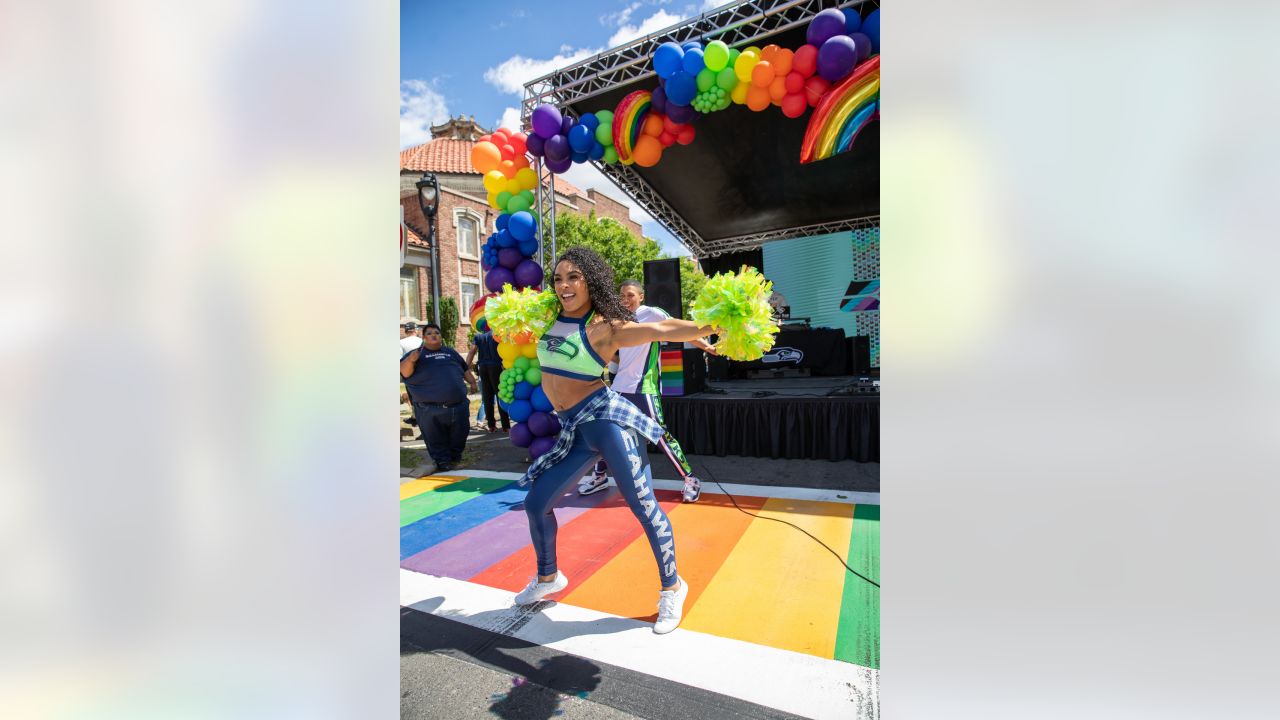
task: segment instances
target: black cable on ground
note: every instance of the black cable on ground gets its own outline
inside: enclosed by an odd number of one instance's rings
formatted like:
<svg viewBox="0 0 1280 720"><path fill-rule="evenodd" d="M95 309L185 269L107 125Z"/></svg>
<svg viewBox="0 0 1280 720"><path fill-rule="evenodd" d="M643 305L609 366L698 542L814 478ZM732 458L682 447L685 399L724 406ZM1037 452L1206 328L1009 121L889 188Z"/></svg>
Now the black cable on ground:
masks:
<svg viewBox="0 0 1280 720"><path fill-rule="evenodd" d="M838 553L819 539L797 525L781 519L765 517L748 512L739 506L735 499L714 476L705 464L703 468L708 477L720 488L721 492L731 500L736 509L750 517L774 521L793 527L806 535L826 549L845 567L847 571L877 588L881 587L879 583L869 578L850 567Z"/></svg>

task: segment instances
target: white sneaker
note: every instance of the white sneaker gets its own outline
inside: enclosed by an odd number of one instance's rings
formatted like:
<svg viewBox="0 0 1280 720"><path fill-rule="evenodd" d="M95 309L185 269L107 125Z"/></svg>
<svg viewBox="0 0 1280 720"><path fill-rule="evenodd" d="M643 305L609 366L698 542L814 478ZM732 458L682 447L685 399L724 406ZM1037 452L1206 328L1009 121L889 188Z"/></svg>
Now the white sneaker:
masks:
<svg viewBox="0 0 1280 720"><path fill-rule="evenodd" d="M696 502L700 496L700 490L701 484L699 479L693 476L690 476L685 479L684 483L682 496L683 502L690 503Z"/></svg>
<svg viewBox="0 0 1280 720"><path fill-rule="evenodd" d="M658 617L653 628L655 634L666 634L675 629L681 623L683 603L688 593L688 585L683 579L677 576L680 586L678 590L666 591L661 591L658 606L659 610Z"/></svg>
<svg viewBox="0 0 1280 720"><path fill-rule="evenodd" d="M566 588L569 582L567 578L562 572L558 572L555 580L548 582L539 582L537 576L532 577L525 589L515 596L515 604L520 605L525 605L537 602L549 595L560 591Z"/></svg>
<svg viewBox="0 0 1280 720"><path fill-rule="evenodd" d="M601 473L593 473L593 475L582 479L578 489L578 495L585 496L598 492L607 488L611 482L612 478L605 474Z"/></svg>

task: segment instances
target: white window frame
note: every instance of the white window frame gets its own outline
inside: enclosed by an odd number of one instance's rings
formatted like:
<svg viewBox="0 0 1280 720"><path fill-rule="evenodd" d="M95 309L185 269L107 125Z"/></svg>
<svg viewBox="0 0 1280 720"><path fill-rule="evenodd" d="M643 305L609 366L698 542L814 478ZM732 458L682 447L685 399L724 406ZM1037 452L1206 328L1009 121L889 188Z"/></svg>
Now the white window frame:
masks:
<svg viewBox="0 0 1280 720"><path fill-rule="evenodd" d="M481 236L484 230L485 225L483 216L469 208L455 208L454 213L455 240L457 252L460 259L480 260L479 250L482 243ZM476 253L472 254L465 252L461 243L461 222L464 218L474 222Z"/></svg>
<svg viewBox="0 0 1280 720"><path fill-rule="evenodd" d="M476 286L476 296L471 302L473 303L483 296L484 288L480 279L476 278L463 276L459 273L459 285L458 304L460 317L459 320L460 325L471 326L469 314L470 308L470 304L466 302L463 297L462 288L462 283L469 283Z"/></svg>

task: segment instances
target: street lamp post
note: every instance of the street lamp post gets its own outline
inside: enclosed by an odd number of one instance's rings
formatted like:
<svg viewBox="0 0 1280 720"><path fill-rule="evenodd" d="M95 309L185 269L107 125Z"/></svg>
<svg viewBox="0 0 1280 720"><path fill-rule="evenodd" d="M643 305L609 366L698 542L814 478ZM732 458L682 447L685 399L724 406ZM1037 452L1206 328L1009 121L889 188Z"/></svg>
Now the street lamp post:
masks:
<svg viewBox="0 0 1280 720"><path fill-rule="evenodd" d="M428 222L428 243L431 251L432 267L432 322L440 326L440 281L438 239L438 234L436 228L436 217L439 207L439 182L437 176L431 173L426 173L416 184L421 209Z"/></svg>

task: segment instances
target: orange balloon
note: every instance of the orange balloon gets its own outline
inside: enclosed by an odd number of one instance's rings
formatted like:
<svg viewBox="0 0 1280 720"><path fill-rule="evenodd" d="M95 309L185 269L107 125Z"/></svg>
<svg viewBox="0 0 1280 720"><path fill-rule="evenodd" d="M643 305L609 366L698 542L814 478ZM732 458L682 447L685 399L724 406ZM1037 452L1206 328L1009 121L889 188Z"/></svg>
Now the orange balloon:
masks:
<svg viewBox="0 0 1280 720"><path fill-rule="evenodd" d="M513 180L518 170L515 166L514 162L510 160L501 160L499 167L505 178Z"/></svg>
<svg viewBox="0 0 1280 720"><path fill-rule="evenodd" d="M751 111L761 111L765 109L770 105L771 99L768 89L753 84L747 91L746 104Z"/></svg>
<svg viewBox="0 0 1280 720"><path fill-rule="evenodd" d="M770 62L762 61L755 65L752 71L752 85L762 88L768 88L775 78L775 70Z"/></svg>
<svg viewBox="0 0 1280 720"><path fill-rule="evenodd" d="M776 56L782 49L781 47L775 44L771 44L764 47L759 54L760 61L768 62L772 65L774 62Z"/></svg>
<svg viewBox="0 0 1280 720"><path fill-rule="evenodd" d="M527 157L522 154L517 154L513 161L515 167L517 171L521 169L529 168L530 164Z"/></svg>
<svg viewBox="0 0 1280 720"><path fill-rule="evenodd" d="M661 135L664 124L664 119L662 115L651 111L646 117L643 123L642 133L656 138Z"/></svg>
<svg viewBox="0 0 1280 720"><path fill-rule="evenodd" d="M663 148L661 143L656 136L644 134L637 141L632 154L636 164L645 167L652 167L660 160Z"/></svg>
<svg viewBox="0 0 1280 720"><path fill-rule="evenodd" d="M794 52L789 49L780 49L774 58L770 61L774 69L777 76L785 77L793 69Z"/></svg>
<svg viewBox="0 0 1280 720"><path fill-rule="evenodd" d="M771 100L775 105L780 104L781 100L787 95L786 81L786 77L782 75L777 75L769 87L769 92Z"/></svg>
<svg viewBox="0 0 1280 720"><path fill-rule="evenodd" d="M498 146L490 142L478 142L473 148L471 154L471 161L474 168L479 172L483 174L495 169L499 169L499 165L502 161L502 156Z"/></svg>

